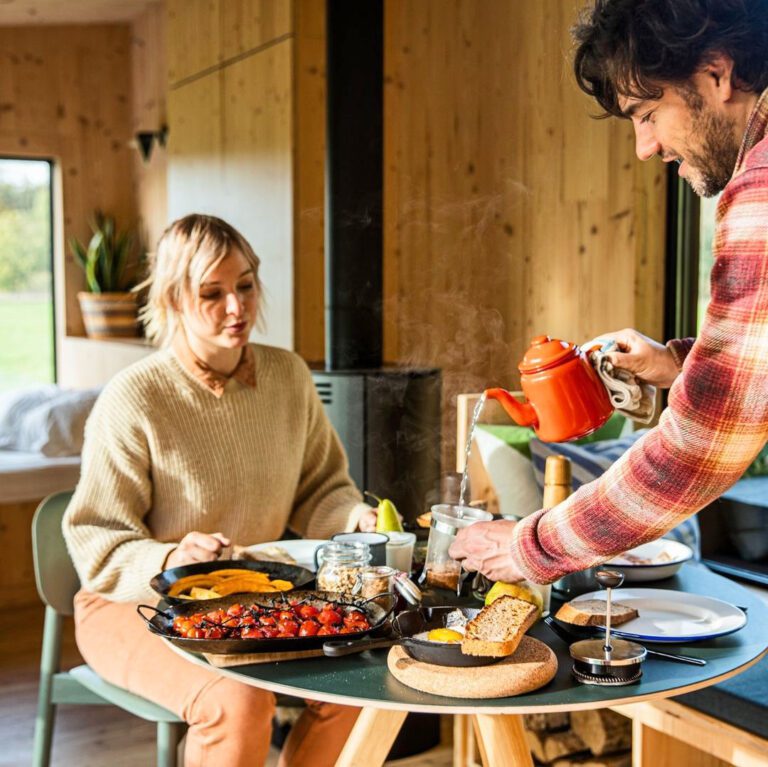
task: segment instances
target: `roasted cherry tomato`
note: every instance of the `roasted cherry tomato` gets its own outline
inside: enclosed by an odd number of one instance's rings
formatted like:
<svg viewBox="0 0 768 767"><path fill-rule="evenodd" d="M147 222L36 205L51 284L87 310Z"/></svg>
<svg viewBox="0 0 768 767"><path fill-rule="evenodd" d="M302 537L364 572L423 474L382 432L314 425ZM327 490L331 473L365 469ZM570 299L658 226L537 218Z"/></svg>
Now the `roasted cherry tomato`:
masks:
<svg viewBox="0 0 768 767"><path fill-rule="evenodd" d="M342 617L340 613L330 608L325 608L317 615L317 620L324 625L336 625L342 622Z"/></svg>
<svg viewBox="0 0 768 767"><path fill-rule="evenodd" d="M242 630L241 635L242 639L259 639L265 636L263 630L256 627L247 627Z"/></svg>
<svg viewBox="0 0 768 767"><path fill-rule="evenodd" d="M278 628L281 633L285 633L295 637L298 633L299 629L299 624L294 620L282 620L278 622Z"/></svg>
<svg viewBox="0 0 768 767"><path fill-rule="evenodd" d="M320 612L315 606L308 604L303 604L298 607L296 611L304 620L315 618Z"/></svg>
<svg viewBox="0 0 768 767"><path fill-rule="evenodd" d="M299 629L299 636L303 637L306 636L314 636L318 633L319 629L319 625L314 621L310 620L305 620L301 625Z"/></svg>

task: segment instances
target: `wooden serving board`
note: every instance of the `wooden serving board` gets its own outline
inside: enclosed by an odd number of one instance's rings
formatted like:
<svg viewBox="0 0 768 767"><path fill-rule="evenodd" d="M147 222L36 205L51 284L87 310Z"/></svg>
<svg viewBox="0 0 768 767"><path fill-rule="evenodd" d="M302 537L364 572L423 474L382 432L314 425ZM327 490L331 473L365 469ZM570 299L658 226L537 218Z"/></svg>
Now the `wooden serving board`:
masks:
<svg viewBox="0 0 768 767"><path fill-rule="evenodd" d="M404 684L420 691L447 697L475 699L505 697L523 694L544 686L555 676L558 664L554 652L542 642L532 637L524 636L516 651L510 656L496 663L485 666L462 668L423 663L410 657L402 647L396 645L391 648L388 655L388 668L394 677Z"/></svg>
<svg viewBox="0 0 768 767"><path fill-rule="evenodd" d="M202 653L207 661L212 665L218 668L224 668L243 665L262 664L283 661L297 660L324 656L322 648L317 649L285 652L229 654L220 654Z"/></svg>

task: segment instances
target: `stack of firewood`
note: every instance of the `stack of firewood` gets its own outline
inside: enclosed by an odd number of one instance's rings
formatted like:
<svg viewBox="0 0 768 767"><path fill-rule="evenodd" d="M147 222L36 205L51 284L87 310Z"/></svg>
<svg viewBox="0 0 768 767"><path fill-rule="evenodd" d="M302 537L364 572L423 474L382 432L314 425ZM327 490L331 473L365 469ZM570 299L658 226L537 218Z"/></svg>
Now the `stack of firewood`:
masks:
<svg viewBox="0 0 768 767"><path fill-rule="evenodd" d="M568 712L567 713L535 714L524 715L525 733L533 756L537 763L554 767L631 767L631 746L632 742L631 723L628 718L606 709Z"/></svg>

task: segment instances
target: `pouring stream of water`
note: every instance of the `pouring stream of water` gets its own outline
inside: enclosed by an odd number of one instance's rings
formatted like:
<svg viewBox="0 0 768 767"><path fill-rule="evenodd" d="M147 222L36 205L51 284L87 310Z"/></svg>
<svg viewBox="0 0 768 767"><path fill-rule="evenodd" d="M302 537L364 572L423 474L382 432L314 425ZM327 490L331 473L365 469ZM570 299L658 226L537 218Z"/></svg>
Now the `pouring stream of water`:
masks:
<svg viewBox="0 0 768 767"><path fill-rule="evenodd" d="M480 414L486 400L486 394L482 393L475 406L466 444L465 449L465 464L460 487L459 506L459 517L463 516L462 507L465 505L468 480L469 462L472 448L472 442L475 429L479 419Z"/></svg>

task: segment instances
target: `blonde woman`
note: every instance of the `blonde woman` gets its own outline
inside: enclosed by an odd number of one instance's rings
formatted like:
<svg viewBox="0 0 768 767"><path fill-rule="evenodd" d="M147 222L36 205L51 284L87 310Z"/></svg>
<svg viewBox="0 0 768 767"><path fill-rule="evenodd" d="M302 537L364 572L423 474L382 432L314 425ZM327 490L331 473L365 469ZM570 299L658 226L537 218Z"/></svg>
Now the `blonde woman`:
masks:
<svg viewBox="0 0 768 767"><path fill-rule="evenodd" d="M295 353L247 342L260 315L262 291L258 275L259 259L245 239L233 227L211 216L191 215L174 222L162 236L151 266L145 319L148 334L162 349L116 375L100 395L87 424L81 477L64 520L64 533L83 586L75 601L76 637L84 658L100 675L177 713L189 724L185 754L185 767L262 765L269 749L274 695L187 663L148 632L135 612L135 604L153 597L147 586L152 576L165 568L218 558L225 546L279 539L287 527L309 538L324 538L359 525L369 530L376 520L349 478L344 451L324 412L306 365ZM292 731L281 755L280 765L333 765L359 712L354 708L311 702Z"/></svg>

